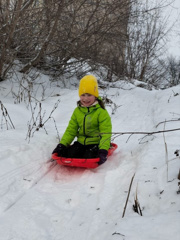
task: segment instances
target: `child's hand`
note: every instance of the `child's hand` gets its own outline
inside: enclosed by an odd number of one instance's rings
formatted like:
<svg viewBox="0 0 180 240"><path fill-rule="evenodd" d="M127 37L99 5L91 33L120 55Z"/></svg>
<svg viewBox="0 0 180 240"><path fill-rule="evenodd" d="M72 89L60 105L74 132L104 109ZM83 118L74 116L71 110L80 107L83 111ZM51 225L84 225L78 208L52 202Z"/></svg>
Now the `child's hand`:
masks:
<svg viewBox="0 0 180 240"><path fill-rule="evenodd" d="M64 156L66 155L67 147L64 145L60 143L61 144L58 144L56 148L53 150L52 154L57 153L57 154L59 157Z"/></svg>
<svg viewBox="0 0 180 240"><path fill-rule="evenodd" d="M104 149L100 149L99 151L99 155L100 161L97 163L100 165L104 163L107 159L107 157L108 151Z"/></svg>

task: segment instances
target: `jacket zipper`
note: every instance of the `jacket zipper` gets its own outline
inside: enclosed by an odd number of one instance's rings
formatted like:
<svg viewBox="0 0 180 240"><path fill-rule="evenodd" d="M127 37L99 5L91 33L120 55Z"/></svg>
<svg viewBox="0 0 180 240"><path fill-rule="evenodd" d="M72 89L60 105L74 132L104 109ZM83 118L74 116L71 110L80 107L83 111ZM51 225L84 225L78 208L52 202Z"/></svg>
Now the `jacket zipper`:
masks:
<svg viewBox="0 0 180 240"><path fill-rule="evenodd" d="M83 125L83 130L85 137L84 142L84 146L86 141L87 136L86 138L85 127L85 121L88 114L89 113L89 107L87 107L88 111L88 113L85 115Z"/></svg>

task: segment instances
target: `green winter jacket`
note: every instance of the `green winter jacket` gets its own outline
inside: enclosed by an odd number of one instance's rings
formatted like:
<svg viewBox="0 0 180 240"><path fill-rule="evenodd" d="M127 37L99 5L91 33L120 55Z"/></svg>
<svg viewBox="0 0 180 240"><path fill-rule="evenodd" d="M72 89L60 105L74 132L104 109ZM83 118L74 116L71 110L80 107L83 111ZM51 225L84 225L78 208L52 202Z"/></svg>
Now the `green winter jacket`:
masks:
<svg viewBox="0 0 180 240"><path fill-rule="evenodd" d="M82 144L84 145L95 144L99 144L99 149L103 149L108 150L110 146L111 136L111 134L102 134L101 136L101 133L111 133L112 129L111 119L107 111L108 110L103 109L99 104L96 104L96 105L88 107L84 107L80 106L76 107L72 115L67 128L60 142L61 143L66 146L70 145L76 136L77 137L77 141Z"/></svg>

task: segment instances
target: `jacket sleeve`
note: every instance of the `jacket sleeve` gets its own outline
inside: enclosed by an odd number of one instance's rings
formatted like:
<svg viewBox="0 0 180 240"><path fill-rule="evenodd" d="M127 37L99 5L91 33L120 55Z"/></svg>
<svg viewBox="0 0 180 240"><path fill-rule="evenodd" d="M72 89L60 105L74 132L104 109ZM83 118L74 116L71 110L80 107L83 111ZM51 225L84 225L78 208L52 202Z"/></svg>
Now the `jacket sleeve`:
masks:
<svg viewBox="0 0 180 240"><path fill-rule="evenodd" d="M100 130L101 139L99 145L99 149L103 149L108 150L110 147L112 127L111 119L107 111L108 110L102 110L102 111L99 116L99 132ZM107 133L108 134L103 134L103 133Z"/></svg>
<svg viewBox="0 0 180 240"><path fill-rule="evenodd" d="M72 115L68 125L61 139L60 143L61 143L66 146L70 145L71 143L77 135L78 133L78 128L79 128L76 116L76 109L75 109Z"/></svg>

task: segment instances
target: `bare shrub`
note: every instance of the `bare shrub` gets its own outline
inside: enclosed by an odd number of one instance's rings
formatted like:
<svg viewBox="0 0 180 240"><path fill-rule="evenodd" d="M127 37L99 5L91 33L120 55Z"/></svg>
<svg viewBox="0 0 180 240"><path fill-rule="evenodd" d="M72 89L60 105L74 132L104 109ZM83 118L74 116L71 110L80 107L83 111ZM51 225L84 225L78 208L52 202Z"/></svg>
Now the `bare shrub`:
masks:
<svg viewBox="0 0 180 240"><path fill-rule="evenodd" d="M26 137L26 141L27 139L30 143L30 139L34 136L35 132L38 132L41 128L43 128L47 135L48 133L45 127L45 125L51 118L54 122L56 130L57 130L57 128L56 123L53 117L52 116L53 113L57 108L60 101L59 99L55 104L52 110L49 115L45 120L45 110L43 113L42 107L42 103L38 102L36 102L33 108L32 103L30 103L31 107L31 118L29 122L28 123L28 131ZM57 135L60 142L60 138L58 132L58 131L57 131Z"/></svg>
<svg viewBox="0 0 180 240"><path fill-rule="evenodd" d="M162 80L162 74L164 77L165 70L163 66L159 64L160 58L164 52L164 47L166 42L166 38L168 31L166 28L167 24L167 19L163 19L161 15L161 8L158 6L150 6L147 1L145 5L138 1L132 5L132 13L129 21L128 30L128 34L129 38L127 42L126 54L125 63L125 75L131 79L135 79L156 85L158 81Z"/></svg>
<svg viewBox="0 0 180 240"><path fill-rule="evenodd" d="M164 66L159 64L160 60L159 57L162 53L162 46L160 43L164 42L167 31L165 30L166 20L162 22L160 16L160 11L162 6L151 7L144 4L140 4L138 0L96 0L92 1L78 0L46 0L42 1L30 0L18 0L16 1L1 1L0 30L0 81L6 79L7 73L14 63L14 59L18 59L25 65L19 70L23 73L26 73L33 67L50 72L54 78L73 71L78 75L84 75L89 70L81 68L84 63L88 63L90 67L89 71L96 70L98 65L104 65L107 70L107 77L108 81L112 81L113 74L123 78L126 76L131 79L134 78L155 84L164 73ZM161 71L158 66L162 67Z"/></svg>
<svg viewBox="0 0 180 240"><path fill-rule="evenodd" d="M179 84L180 84L180 59L176 59L175 57L171 56L172 57L168 57L166 62L165 64L166 70L166 74L167 84L168 82L167 86L170 87L175 86Z"/></svg>

